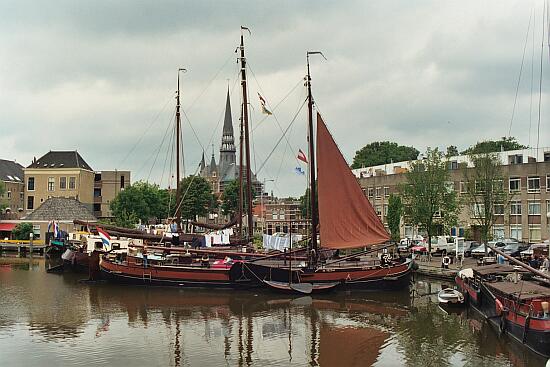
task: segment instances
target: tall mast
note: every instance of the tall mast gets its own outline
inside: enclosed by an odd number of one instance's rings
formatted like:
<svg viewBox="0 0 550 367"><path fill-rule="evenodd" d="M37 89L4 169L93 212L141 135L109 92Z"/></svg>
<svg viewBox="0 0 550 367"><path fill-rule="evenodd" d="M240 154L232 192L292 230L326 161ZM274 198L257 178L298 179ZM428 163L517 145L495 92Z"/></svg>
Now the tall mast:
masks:
<svg viewBox="0 0 550 367"><path fill-rule="evenodd" d="M311 258L312 263L316 263L318 253L317 238L318 212L317 208L316 177L315 152L314 149L313 110L313 106L314 102L312 96L309 57L312 54L319 54L325 57L320 51L309 51L306 53L307 65L307 73L306 80L308 96L308 133L309 155L310 187L310 200L311 222L311 249L315 250L315 258Z"/></svg>
<svg viewBox="0 0 550 367"><path fill-rule="evenodd" d="M240 240L242 241L243 237L242 219L243 211L243 168L243 133L244 135L243 126L243 109L241 104L240 127L239 150L239 198L238 203L239 207L238 214L238 223Z"/></svg>
<svg viewBox="0 0 550 367"><path fill-rule="evenodd" d="M246 77L246 63L244 47L244 36L242 31L249 28L241 26L240 52L241 72L241 81L243 100L243 120L246 163L246 177L247 181L246 190L247 217L248 223L248 232L247 234L249 242L252 237L253 231L252 202L251 177L250 150L248 114L247 86Z"/></svg>
<svg viewBox="0 0 550 367"><path fill-rule="evenodd" d="M181 229L181 209L180 184L181 179L180 174L180 137L181 125L180 102L180 72L186 72L186 69L182 68L179 68L177 78L176 108L176 125L175 129L176 139L176 220L178 231Z"/></svg>

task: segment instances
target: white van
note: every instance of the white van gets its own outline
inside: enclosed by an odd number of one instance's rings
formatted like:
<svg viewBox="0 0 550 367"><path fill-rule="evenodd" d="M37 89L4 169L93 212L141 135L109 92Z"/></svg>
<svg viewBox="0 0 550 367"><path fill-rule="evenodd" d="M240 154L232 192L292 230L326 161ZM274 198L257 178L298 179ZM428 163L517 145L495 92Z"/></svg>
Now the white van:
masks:
<svg viewBox="0 0 550 367"><path fill-rule="evenodd" d="M464 247L464 237L442 236L432 236L431 253L434 254L442 255L449 254L456 254L457 248L460 253Z"/></svg>

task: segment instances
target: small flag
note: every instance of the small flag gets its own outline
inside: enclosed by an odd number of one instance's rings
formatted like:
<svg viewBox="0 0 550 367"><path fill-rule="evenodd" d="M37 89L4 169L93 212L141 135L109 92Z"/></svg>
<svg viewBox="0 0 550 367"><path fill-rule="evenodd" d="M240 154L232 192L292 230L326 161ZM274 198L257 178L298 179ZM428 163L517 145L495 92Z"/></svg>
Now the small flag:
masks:
<svg viewBox="0 0 550 367"><path fill-rule="evenodd" d="M97 227L97 231L103 243L104 247L106 247L110 246L110 237L108 233L99 227Z"/></svg>
<svg viewBox="0 0 550 367"><path fill-rule="evenodd" d="M50 232L52 232L53 226L53 221L49 221L48 224L47 230L48 234Z"/></svg>
<svg viewBox="0 0 550 367"><path fill-rule="evenodd" d="M308 162L307 158L304 152L300 149L299 150L297 157L300 160L307 164Z"/></svg>
<svg viewBox="0 0 550 367"><path fill-rule="evenodd" d="M55 238L58 238L60 234L59 231L59 227L58 223L54 221L53 223L54 235Z"/></svg>
<svg viewBox="0 0 550 367"><path fill-rule="evenodd" d="M272 112L267 109L266 106L266 102L264 98L258 93L258 96L260 100L262 111L262 113L269 115L272 115Z"/></svg>
<svg viewBox="0 0 550 367"><path fill-rule="evenodd" d="M301 167L295 167L295 173L297 173L299 175L305 175L305 173Z"/></svg>

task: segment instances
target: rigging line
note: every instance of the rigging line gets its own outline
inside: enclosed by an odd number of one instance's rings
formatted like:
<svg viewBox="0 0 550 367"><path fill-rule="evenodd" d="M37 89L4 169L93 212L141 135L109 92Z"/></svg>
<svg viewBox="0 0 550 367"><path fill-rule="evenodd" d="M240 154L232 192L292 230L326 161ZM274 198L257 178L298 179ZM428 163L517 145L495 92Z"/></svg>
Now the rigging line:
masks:
<svg viewBox="0 0 550 367"><path fill-rule="evenodd" d="M164 142L167 136L168 136L168 132L172 126L171 125L173 124L169 124L166 130L159 146L156 152L156 154L148 174L147 178L147 182L148 182L151 176L152 171L155 165L161 150L164 144Z"/></svg>
<svg viewBox="0 0 550 367"><path fill-rule="evenodd" d="M196 131L191 123L189 118L185 110L183 108L182 110L183 114L191 129L195 138L203 151L205 150L205 149L200 140L196 132Z"/></svg>
<svg viewBox="0 0 550 367"><path fill-rule="evenodd" d="M233 53L231 53L222 66L209 81L206 86L192 102L188 107L187 109L190 111L198 100L199 100L206 91L210 86L225 67L229 61L230 60L234 57Z"/></svg>
<svg viewBox="0 0 550 367"><path fill-rule="evenodd" d="M164 179L166 171L166 167L169 159L172 155L172 149L174 145L174 135L170 135L169 141L167 146L166 155L164 162L162 173L160 177L160 179L159 186L162 187L162 183ZM168 181L169 183L169 178Z"/></svg>
<svg viewBox="0 0 550 367"><path fill-rule="evenodd" d="M154 154L154 150L147 158L136 172L136 176L139 172L140 174L142 171L147 165L149 161L153 156ZM172 123L175 118L175 110L174 112L167 127L167 131L172 125ZM165 134L166 136L166 131Z"/></svg>
<svg viewBox="0 0 550 367"><path fill-rule="evenodd" d="M139 144L146 134L164 111L171 100L173 96L173 93L167 100L162 108L156 115L140 137L124 158L119 164L119 168L133 152L135 149Z"/></svg>
<svg viewBox="0 0 550 367"><path fill-rule="evenodd" d="M272 150L262 164L256 173L257 178L259 173L265 165L282 140L286 135L286 133L296 120L297 117L299 113L305 104L307 100L306 101L305 99L300 108L295 115L285 130L284 130L282 135L277 142Z"/></svg>
<svg viewBox="0 0 550 367"><path fill-rule="evenodd" d="M270 112L274 113L281 104L293 93L296 88L302 84L303 80L301 78L296 84L295 86L291 88L289 92L274 106L272 107L268 101L266 99L266 102L270 108ZM269 115L265 115L252 130L253 131L257 129L265 120L269 118Z"/></svg>
<svg viewBox="0 0 550 367"><path fill-rule="evenodd" d="M282 132L286 142L288 144L292 151L296 151L292 146L284 133L283 129L276 115L274 114L272 114L281 132ZM264 93L250 65L250 63L247 63L247 65L258 87L262 93Z"/></svg>
<svg viewBox="0 0 550 367"><path fill-rule="evenodd" d="M200 169L200 163L199 163L193 175L191 175L191 180L184 194L180 200L175 209L175 210L174 217L175 215L181 206L189 191L194 181L197 176L198 172Z"/></svg>
<svg viewBox="0 0 550 367"><path fill-rule="evenodd" d="M534 77L534 71L535 49L535 33L536 25L535 6L533 6L532 14L533 14L532 40L532 44L531 67L531 84L529 114L529 121L528 142L528 146L531 147L531 140L532 118L533 103Z"/></svg>
<svg viewBox="0 0 550 367"><path fill-rule="evenodd" d="M520 69L517 82L514 101L513 108L510 120L509 127L508 135L510 138L511 134L511 131L514 117L516 108L519 89L523 70L526 50L528 39L529 33L530 35L530 30L532 18L532 14L530 14L530 16L526 33L522 56Z"/></svg>
<svg viewBox="0 0 550 367"><path fill-rule="evenodd" d="M546 32L545 25L545 19L546 13L547 1L545 1L544 5L542 25L543 33L542 32L541 49L540 66L539 89L538 115L537 139L537 146L536 144L537 149L536 151L538 156L539 149L540 137L541 113L541 109L542 89L543 67L543 56L544 48L545 30Z"/></svg>
<svg viewBox="0 0 550 367"><path fill-rule="evenodd" d="M185 161L184 144L183 133L183 129L181 126L181 114L180 117L180 130L179 128L180 136L180 145L178 148L181 152L181 161L182 173L182 177L185 177Z"/></svg>

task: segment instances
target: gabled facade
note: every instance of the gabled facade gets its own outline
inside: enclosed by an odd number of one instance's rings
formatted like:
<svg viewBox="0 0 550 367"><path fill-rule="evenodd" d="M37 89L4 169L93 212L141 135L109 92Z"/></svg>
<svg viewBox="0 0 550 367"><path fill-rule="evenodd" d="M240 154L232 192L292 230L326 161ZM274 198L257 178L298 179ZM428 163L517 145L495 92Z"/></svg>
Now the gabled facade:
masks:
<svg viewBox="0 0 550 367"><path fill-rule="evenodd" d="M0 203L5 208L0 216L6 219L17 219L22 215L24 207L24 177L23 166L14 161L0 159L0 178L5 188L5 192L0 198Z"/></svg>
<svg viewBox="0 0 550 367"><path fill-rule="evenodd" d="M24 204L25 213L30 213L38 207L49 198L56 197L61 197L78 200L83 204L91 211L93 210L94 196L94 181L95 173L82 157L77 151L50 151L38 159L34 159L28 167L24 169L24 181L25 185Z"/></svg>

